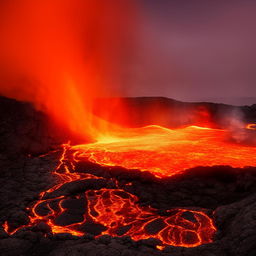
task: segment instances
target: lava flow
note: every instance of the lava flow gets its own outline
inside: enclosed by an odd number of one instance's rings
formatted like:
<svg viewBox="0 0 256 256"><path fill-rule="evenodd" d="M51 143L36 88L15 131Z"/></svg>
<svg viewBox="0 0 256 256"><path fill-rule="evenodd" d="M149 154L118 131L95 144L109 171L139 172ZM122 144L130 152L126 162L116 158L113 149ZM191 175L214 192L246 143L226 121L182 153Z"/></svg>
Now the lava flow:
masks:
<svg viewBox="0 0 256 256"><path fill-rule="evenodd" d="M122 236L124 235L129 236L134 240L153 238L157 238L165 245L192 247L197 246L204 243L208 243L212 241L212 237L216 230L211 219L206 214L202 212L183 209L176 209L167 211L169 216L161 216L157 214L156 210L148 207L141 207L137 204L139 198L121 189L104 189L97 191L87 191L88 205L90 217L97 223L99 223L107 227L107 230L102 233L114 236ZM154 228L155 225L158 229Z"/></svg>
<svg viewBox="0 0 256 256"><path fill-rule="evenodd" d="M161 244L158 248L162 248L167 245L189 247L194 247L203 244L212 242L213 236L216 231L213 221L204 211L198 211L187 209L169 209L164 215L160 215L157 210L147 206L140 206L138 198L120 187L117 180L112 184L112 188L106 188L107 179L88 174L76 172L77 164L82 161L88 161L84 157L85 150L81 151L81 147L76 146L64 145L64 149L58 165L52 173L58 176L58 184L40 194L40 198L30 209L29 223L17 229L12 228L6 221L2 227L11 235L21 228L25 228L32 227L42 222L48 225L51 233L70 233L77 236L83 236L86 232L84 227L87 223L99 225L103 227L97 236L103 235L120 236L129 236L136 241L141 239L154 238L160 240ZM72 196L62 191L64 187L74 182L90 182L90 184L102 184L96 189L89 189L82 193L76 193ZM76 218L64 223L65 216L74 214ZM74 206L80 205L81 208L73 210ZM90 148L92 153L93 147Z"/></svg>
<svg viewBox="0 0 256 256"><path fill-rule="evenodd" d="M234 167L255 166L255 159L256 147L242 145L230 140L229 132L225 130L193 126L173 130L154 125L133 129L126 129L120 134L113 137L101 137L97 143L72 146L68 144L63 146L63 151L58 164L53 174L58 176L58 184L40 194L40 198L30 209L30 222L26 225L15 229L5 222L3 228L11 235L21 228L34 226L43 221L50 229L51 233L70 233L77 236L82 236L87 233L85 225L89 223L98 225L102 228L96 235L129 236L134 240L153 238L159 239L162 244L159 248L169 245L176 246L192 247L211 242L216 231L213 221L205 212L188 209L170 209L164 215L160 215L157 210L147 206L140 206L139 198L123 189L115 179L110 186L109 180L86 173L77 172L77 164L90 161L105 166L120 166L130 169L138 169L149 172L159 178L171 176L182 173L186 169L198 166L229 165ZM86 189L83 193L79 192L72 195L65 193L65 188L74 182L88 182L95 185L96 189ZM255 129L255 124L245 126L245 131ZM66 216L72 216L73 213L76 217L70 221L64 221ZM73 212L74 205L81 207Z"/></svg>
<svg viewBox="0 0 256 256"><path fill-rule="evenodd" d="M255 166L256 158L256 147L243 145L231 140L229 131L220 129L216 129L194 126L187 127L173 130L154 125L144 127L135 129L128 129L120 135L115 137L107 137L101 138L98 142L91 144L78 145L71 147L75 152L74 154L76 159L88 159L92 162L107 166L121 166L130 169L138 169L142 171L148 171L157 177L166 177L176 175L190 168L201 166L228 165L238 169L247 166ZM250 124L245 130L255 128L255 125Z"/></svg>

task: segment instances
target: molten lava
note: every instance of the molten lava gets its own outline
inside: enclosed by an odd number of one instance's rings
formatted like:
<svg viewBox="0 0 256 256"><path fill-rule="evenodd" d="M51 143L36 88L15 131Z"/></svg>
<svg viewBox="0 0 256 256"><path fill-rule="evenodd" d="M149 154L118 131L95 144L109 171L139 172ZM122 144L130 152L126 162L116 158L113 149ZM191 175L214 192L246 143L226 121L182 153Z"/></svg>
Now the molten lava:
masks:
<svg viewBox="0 0 256 256"><path fill-rule="evenodd" d="M111 187L104 185L96 189L91 189L71 195L61 194L62 188L70 183L78 181L90 181L93 185L107 179L87 173L77 172L77 164L89 161L104 166L120 166L130 169L138 169L142 171L147 171L159 178L168 177L179 174L190 168L200 166L229 165L235 167L254 166L256 159L256 147L242 145L231 140L230 133L226 130L192 126L176 129L170 129L152 125L147 127L123 129L121 134L116 132L114 136L100 137L96 143L71 146L67 144L63 146L63 151L58 164L53 174L58 176L58 184L40 194L40 198L30 209L30 224L17 228L9 226L6 221L3 225L4 230L11 235L21 228L31 227L41 222L47 223L52 233L70 233L76 236L83 236L86 232L83 227L88 223L92 223L102 227L98 235L129 236L134 240L153 238L160 240L161 244L158 248L162 248L166 245L192 247L211 242L216 231L213 221L204 211L197 211L190 209L170 209L163 215L159 215L158 210L147 206L141 206L138 198L121 187L116 179ZM76 213L77 219L64 223L60 222L60 219L65 219L65 214L71 214L68 200L72 200L73 204L81 204L80 214ZM245 127L243 131L254 130L255 124L250 124Z"/></svg>
<svg viewBox="0 0 256 256"><path fill-rule="evenodd" d="M108 227L103 233L113 236L119 236L128 235L134 240L153 238L159 239L163 244L168 245L190 247L197 246L204 243L208 243L212 241L212 237L216 230L211 219L206 214L202 212L183 209L176 209L168 211L169 216L159 216L155 210L148 207L141 207L137 204L139 198L121 189L103 189L98 191L87 191L86 194L89 199L89 215L94 221ZM157 224L157 229L150 233L150 226L152 226ZM127 228L127 231L122 235L120 235L121 228ZM186 218L186 214L190 215L192 219Z"/></svg>
<svg viewBox="0 0 256 256"><path fill-rule="evenodd" d="M58 176L58 184L44 192L40 193L40 198L30 209L31 214L29 224L18 228L11 228L6 221L3 226L4 230L11 235L21 228L30 227L42 222L49 226L52 233L70 233L77 236L83 236L86 232L83 228L86 223L93 223L103 227L98 236L106 234L113 236L129 236L134 240L153 238L159 239L162 245L157 248L162 248L167 245L177 246L192 247L211 242L216 229L211 218L203 211L197 211L189 209L169 209L164 216L159 214L157 210L147 206L141 206L137 197L121 188L116 179L112 188L101 187L95 190L90 189L73 197L59 194L63 185L76 181L91 181L93 184L107 179L90 174L76 172L77 164L89 161L107 166L120 166L130 169L139 169L143 171L147 171L160 178L171 176L182 173L186 169L198 166L229 165L234 167L255 166L256 147L237 144L230 139L229 132L225 130L193 126L186 127L173 130L154 125L133 129L126 129L113 137L102 137L99 141L92 144L76 145L77 146L64 145L62 154L58 165L52 173ZM70 211L67 201L74 200L82 205L82 212L78 218L68 223L60 223L59 219ZM255 125L246 125L246 129L254 129Z"/></svg>
<svg viewBox="0 0 256 256"><path fill-rule="evenodd" d="M3 226L4 230L11 235L21 228L31 227L41 222L45 223L49 226L52 233L70 233L76 236L81 236L86 233L83 229L83 225L88 222L98 224L104 227L99 236L106 234L113 236L129 236L134 240L153 238L159 239L162 245L157 248L162 248L167 245L177 246L192 247L211 242L216 229L211 218L205 212L186 209L173 209L166 211L165 216L159 215L156 209L150 207L140 206L139 199L135 196L120 188L116 179L115 184L115 188L102 188L98 190L88 190L83 194L79 194L71 199L81 202L84 210L81 217L71 223L65 224L58 223L58 219L69 211L66 202L71 198L63 195L51 196L60 188L70 182L75 181L90 180L94 182L105 179L86 173L76 173L76 166L80 161L84 161L84 150L81 157L81 148L77 149L68 145L64 145L64 149L58 165L53 173L58 176L58 184L44 192L40 193L40 198L30 209L30 223L17 229L11 228L6 221Z"/></svg>
<svg viewBox="0 0 256 256"><path fill-rule="evenodd" d="M158 177L172 176L180 173L187 169L199 166L227 165L235 167L255 166L256 158L256 147L241 145L229 140L230 135L227 130L216 129L193 126L173 130L153 125L135 129L126 129L121 135L114 137L103 137L96 143L73 146L74 154L77 159L88 159L92 162L107 166L121 166L130 169L138 169L142 171L148 171Z"/></svg>

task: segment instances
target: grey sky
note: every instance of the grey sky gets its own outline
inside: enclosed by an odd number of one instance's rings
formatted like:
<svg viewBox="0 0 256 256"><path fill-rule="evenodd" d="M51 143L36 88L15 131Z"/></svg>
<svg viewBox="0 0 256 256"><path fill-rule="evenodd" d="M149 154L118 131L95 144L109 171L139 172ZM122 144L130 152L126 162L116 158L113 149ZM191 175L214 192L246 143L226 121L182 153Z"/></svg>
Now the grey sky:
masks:
<svg viewBox="0 0 256 256"><path fill-rule="evenodd" d="M141 4L142 21L138 31L138 47L134 61L130 68L127 83L129 87L127 94L135 96L165 96L183 100L192 100L216 99L222 101L240 103L238 98L251 97L256 97L256 14L256 2L251 0L203 0L199 1L191 0L140 0Z"/></svg>

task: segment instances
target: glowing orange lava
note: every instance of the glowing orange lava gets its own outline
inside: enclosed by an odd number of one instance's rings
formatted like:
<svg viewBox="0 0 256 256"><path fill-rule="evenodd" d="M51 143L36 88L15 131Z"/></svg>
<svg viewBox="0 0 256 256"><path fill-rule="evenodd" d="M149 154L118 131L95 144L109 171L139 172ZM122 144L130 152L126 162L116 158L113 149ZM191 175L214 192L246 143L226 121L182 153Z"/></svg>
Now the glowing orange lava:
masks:
<svg viewBox="0 0 256 256"><path fill-rule="evenodd" d="M241 145L230 140L230 133L226 130L216 129L193 126L173 130L153 125L135 129L128 129L119 136L113 137L101 137L97 143L72 146L72 148L75 152L75 157L79 160L88 158L92 162L108 166L121 166L130 169L138 169L142 171L148 171L158 177L172 176L180 173L187 169L199 166L227 165L235 167L255 166L256 160L256 147Z"/></svg>
<svg viewBox="0 0 256 256"><path fill-rule="evenodd" d="M141 207L137 204L138 198L135 196L121 189L104 189L97 191L87 191L87 198L89 198L89 213L94 221L108 227L104 233L113 236L117 236L121 228L127 228L127 230L124 234L118 236L128 235L134 240L153 238L159 239L163 244L167 245L189 247L194 247L206 243L210 243L216 230L211 219L206 214L202 212L183 209L176 209L168 211L170 216L159 216L154 209L150 209L149 207ZM155 225L157 225L157 229L150 233L150 227ZM192 220L185 218L186 213L192 216Z"/></svg>
<svg viewBox="0 0 256 256"><path fill-rule="evenodd" d="M98 180L104 180L105 179L86 173L76 173L76 166L78 162L85 160L83 154L81 159L81 148L77 149L69 145L65 145L57 167L52 173L58 176L58 184L40 194L40 198L30 209L30 220L29 224L15 229L10 227L6 221L3 226L6 232L11 235L21 228L31 227L41 222L47 223L52 233L69 233L76 236L81 236L86 233L82 228L84 224L88 222L102 225L104 229L99 236L106 234L113 236L129 236L134 240L153 238L159 239L161 243L157 248L162 249L167 245L188 247L192 247L211 242L216 231L213 221L207 214L202 211L198 211L186 209L173 209L166 211L165 216L159 215L157 211L149 206L140 206L139 199L135 196L120 188L117 180L115 180L115 188L102 188L98 190L88 190L84 193L77 194L73 200L85 200L83 205L84 209L82 218L69 224L62 225L58 223L57 219L68 211L65 201L71 198L67 196L61 195L47 197L67 183L74 181L89 180L94 183ZM44 213L40 212L40 207L44 207Z"/></svg>

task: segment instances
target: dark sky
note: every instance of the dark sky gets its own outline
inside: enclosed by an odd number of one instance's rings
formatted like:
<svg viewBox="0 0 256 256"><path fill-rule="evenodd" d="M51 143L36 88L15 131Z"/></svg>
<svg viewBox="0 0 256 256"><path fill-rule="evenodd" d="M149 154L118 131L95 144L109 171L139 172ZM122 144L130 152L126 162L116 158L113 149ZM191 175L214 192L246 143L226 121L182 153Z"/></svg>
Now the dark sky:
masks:
<svg viewBox="0 0 256 256"><path fill-rule="evenodd" d="M254 98L254 104L256 101L256 1L252 0L168 0L140 0L140 11L142 17L137 37L139 46L136 55L127 75L128 93L133 96L165 96L187 101L206 100L212 100L238 104L251 104L253 100L248 98Z"/></svg>

